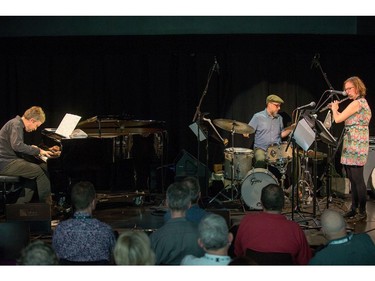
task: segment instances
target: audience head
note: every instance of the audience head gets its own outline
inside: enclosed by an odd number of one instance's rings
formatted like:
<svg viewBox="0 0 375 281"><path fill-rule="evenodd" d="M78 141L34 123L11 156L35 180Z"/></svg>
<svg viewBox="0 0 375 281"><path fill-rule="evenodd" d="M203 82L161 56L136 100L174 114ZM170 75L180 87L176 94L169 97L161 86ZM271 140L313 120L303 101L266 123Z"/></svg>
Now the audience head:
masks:
<svg viewBox="0 0 375 281"><path fill-rule="evenodd" d="M191 204L190 188L188 186L185 182L174 182L168 187L166 195L166 200L168 208L170 208L172 212L173 211L185 211L190 208Z"/></svg>
<svg viewBox="0 0 375 281"><path fill-rule="evenodd" d="M86 181L83 181L76 183L73 187L71 191L71 199L72 203L76 210L85 210L91 205L92 209L94 209L96 204L95 197L96 199L96 194L94 186L91 182Z"/></svg>
<svg viewBox="0 0 375 281"><path fill-rule="evenodd" d="M58 259L52 247L48 244L40 240L35 240L28 245L22 250L21 255L17 262L20 265L59 265Z"/></svg>
<svg viewBox="0 0 375 281"><path fill-rule="evenodd" d="M281 187L275 184L269 184L262 189L261 196L261 202L264 209L264 210L274 212L281 212L284 206L284 193Z"/></svg>
<svg viewBox="0 0 375 281"><path fill-rule="evenodd" d="M225 219L221 216L213 213L209 213L201 220L198 227L199 237L198 242L202 248L203 248L207 251L213 251L225 248L229 248L230 245L233 239L233 235L229 232L227 224Z"/></svg>
<svg viewBox="0 0 375 281"><path fill-rule="evenodd" d="M155 265L155 255L151 247L150 240L146 233L142 231L137 231L127 230L120 234L117 240L114 250L114 260L117 265Z"/></svg>
<svg viewBox="0 0 375 281"><path fill-rule="evenodd" d="M201 195L201 193L199 181L196 177L190 176L184 178L180 181L186 183L190 190L191 194L191 200L192 204L196 204L198 201Z"/></svg>
<svg viewBox="0 0 375 281"><path fill-rule="evenodd" d="M322 230L326 237L330 240L340 238L345 236L346 234L346 224L345 220L341 214L336 211L328 209L326 209L321 216L321 222Z"/></svg>

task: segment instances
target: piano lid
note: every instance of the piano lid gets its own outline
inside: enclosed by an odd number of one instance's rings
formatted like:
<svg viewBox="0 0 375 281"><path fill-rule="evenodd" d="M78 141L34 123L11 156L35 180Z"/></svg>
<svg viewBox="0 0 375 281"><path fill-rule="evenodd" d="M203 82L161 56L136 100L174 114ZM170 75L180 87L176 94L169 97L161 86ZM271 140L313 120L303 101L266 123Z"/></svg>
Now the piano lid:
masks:
<svg viewBox="0 0 375 281"><path fill-rule="evenodd" d="M159 132L165 129L165 121L147 120L121 119L116 118L116 116L94 116L79 123L77 127L86 132L90 136L101 136L105 137L106 136L110 137L118 135L133 134L141 134L154 133Z"/></svg>

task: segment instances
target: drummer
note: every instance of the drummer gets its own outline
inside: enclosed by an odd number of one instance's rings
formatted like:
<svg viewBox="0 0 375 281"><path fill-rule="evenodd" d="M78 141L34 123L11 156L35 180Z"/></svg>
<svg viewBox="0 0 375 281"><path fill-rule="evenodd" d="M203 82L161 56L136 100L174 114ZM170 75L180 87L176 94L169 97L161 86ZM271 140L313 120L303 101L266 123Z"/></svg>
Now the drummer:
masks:
<svg viewBox="0 0 375 281"><path fill-rule="evenodd" d="M275 144L280 144L282 139L288 136L293 129L289 127L284 129L282 116L278 114L282 104L284 103L283 99L273 93L266 98L266 108L262 111L255 114L250 121L249 124L255 131L254 142L254 157L255 159L254 168L266 168L266 152L269 146ZM243 134L243 136L248 138L250 134Z"/></svg>

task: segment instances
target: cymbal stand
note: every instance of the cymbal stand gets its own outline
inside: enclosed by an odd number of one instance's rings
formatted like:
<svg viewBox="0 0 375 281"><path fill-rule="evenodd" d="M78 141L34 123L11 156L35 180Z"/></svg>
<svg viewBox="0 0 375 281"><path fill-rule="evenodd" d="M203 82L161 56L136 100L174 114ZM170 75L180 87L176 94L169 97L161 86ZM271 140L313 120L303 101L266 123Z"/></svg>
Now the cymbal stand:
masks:
<svg viewBox="0 0 375 281"><path fill-rule="evenodd" d="M231 183L230 185L231 193L229 198L227 195L223 193L228 189L227 186L223 186L225 187L215 195L209 202L209 204L216 200L216 198L220 195L224 197L227 201L228 202L233 202L235 198L234 195L234 191L236 191L236 196L237 198L238 194L237 184L234 184L235 168L234 162L235 154L234 156L235 151L234 147L234 136L235 132L234 123L232 126L231 133L232 147L231 147L233 154L230 161L231 179ZM241 203L241 204L243 208L242 201Z"/></svg>

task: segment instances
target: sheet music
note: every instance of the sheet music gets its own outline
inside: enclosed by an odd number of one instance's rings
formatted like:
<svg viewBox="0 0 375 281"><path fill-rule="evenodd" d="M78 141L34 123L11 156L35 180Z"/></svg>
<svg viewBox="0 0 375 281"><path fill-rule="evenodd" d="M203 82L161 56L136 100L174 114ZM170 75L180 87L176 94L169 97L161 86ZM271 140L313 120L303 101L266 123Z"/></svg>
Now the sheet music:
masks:
<svg viewBox="0 0 375 281"><path fill-rule="evenodd" d="M294 137L293 137L298 145L305 151L307 151L315 139L315 133L311 128L305 119L303 117L298 123L296 129L294 133Z"/></svg>
<svg viewBox="0 0 375 281"><path fill-rule="evenodd" d="M70 136L74 130L78 123L81 118L81 116L76 115L68 113L66 113L63 119L59 125L56 131L56 134L58 134L66 138L70 138Z"/></svg>

